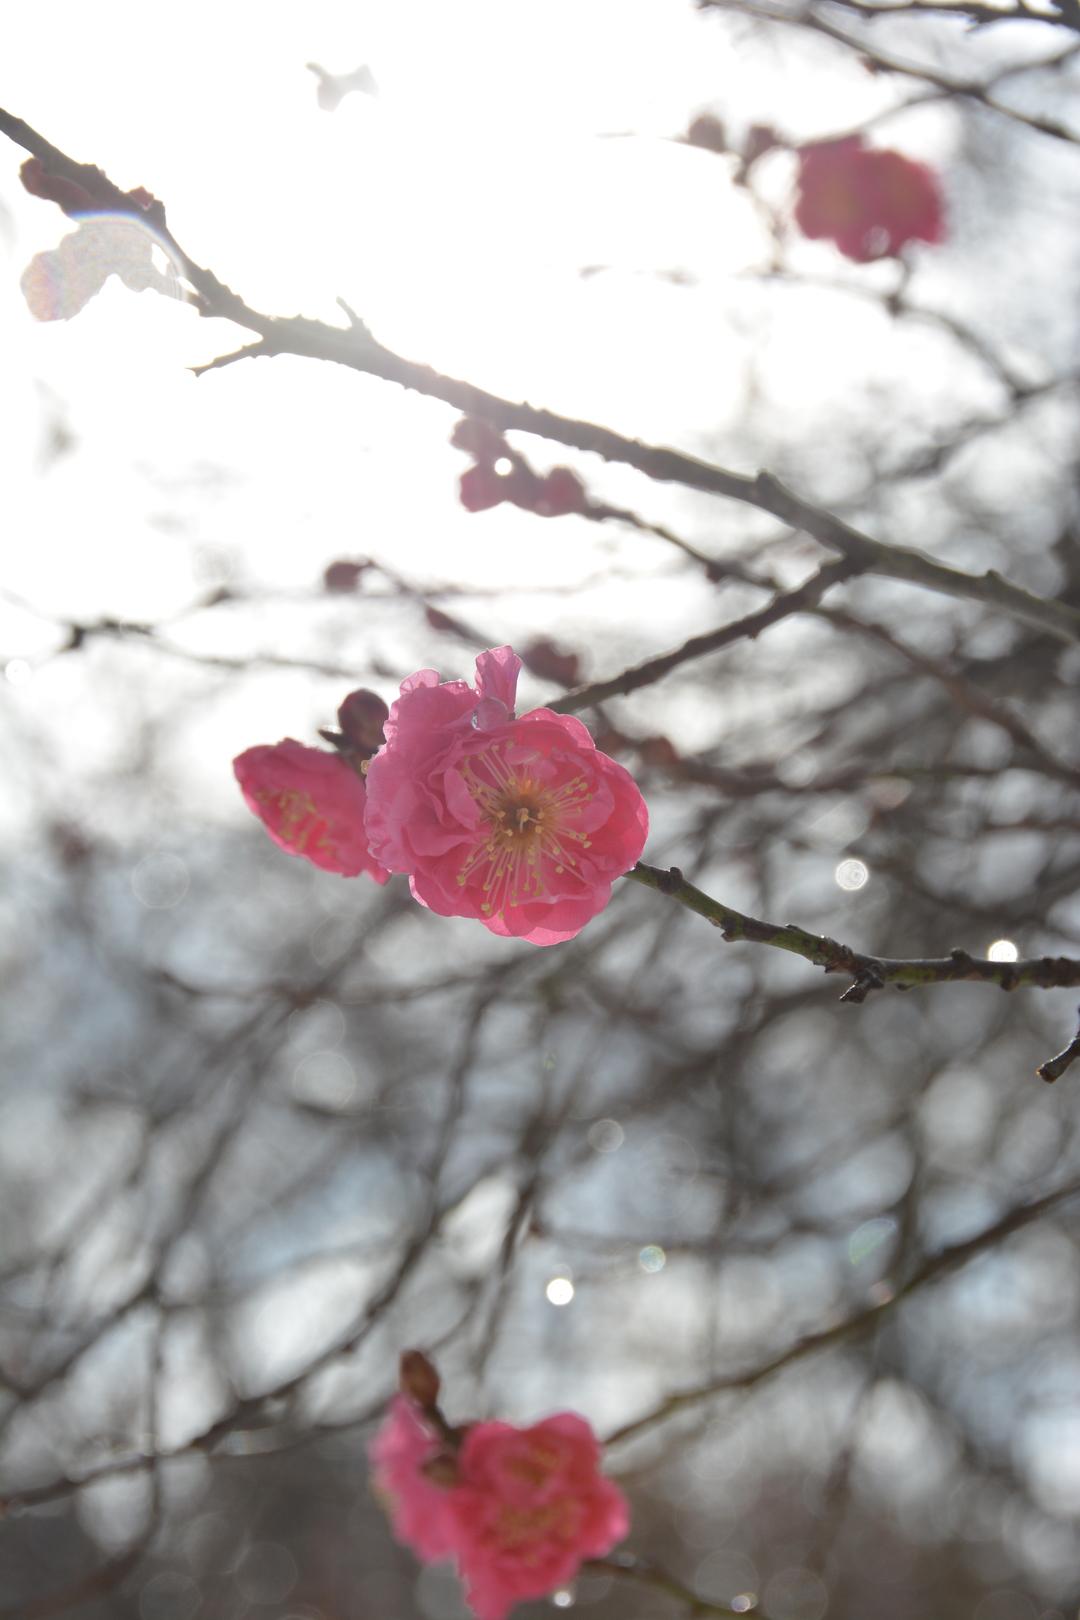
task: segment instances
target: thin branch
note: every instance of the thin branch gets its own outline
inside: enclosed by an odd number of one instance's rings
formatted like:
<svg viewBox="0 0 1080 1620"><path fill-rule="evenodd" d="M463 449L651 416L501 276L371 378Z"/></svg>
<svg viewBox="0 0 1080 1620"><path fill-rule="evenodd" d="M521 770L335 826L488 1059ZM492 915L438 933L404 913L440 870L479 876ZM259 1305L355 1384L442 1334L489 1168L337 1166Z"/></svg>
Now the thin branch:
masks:
<svg viewBox="0 0 1080 1620"><path fill-rule="evenodd" d="M637 665L610 679L581 687L552 702L549 707L557 712L571 713L595 706L614 696L622 696L654 683L689 661L713 653L741 639L753 639L764 630L792 614L814 608L828 589L862 571L855 565L845 561L825 566L795 589L778 594L762 608L738 620L689 639L678 648Z"/></svg>
<svg viewBox="0 0 1080 1620"><path fill-rule="evenodd" d="M1037 10L1020 1L1010 8L984 3L980 0L899 0L887 0L881 4L868 0L832 0L833 4L869 22L882 18L935 16L958 18L980 28L1013 21L1037 22L1067 28L1073 31L1080 29L1080 17Z"/></svg>
<svg viewBox="0 0 1080 1620"><path fill-rule="evenodd" d="M935 1282L1041 1218L1059 1205L1080 1195L1080 1181L1074 1181L1034 1201L1014 1209L973 1237L948 1246L926 1260L916 1273L892 1293L845 1320L807 1336L748 1372L721 1376L702 1385L670 1395L651 1412L620 1427L606 1438L606 1447L640 1435L679 1412L691 1408L727 1392L748 1390L812 1355L863 1334L926 1285Z"/></svg>
<svg viewBox="0 0 1080 1620"><path fill-rule="evenodd" d="M880 70L927 83L948 95L971 101L1030 130L1070 144L1080 143L1080 133L1054 119L1010 106L994 94L993 83L1017 71L1014 67L990 81L958 80L929 64L922 64L869 44L865 37L850 34L822 16L809 3L798 10L784 11L775 5L755 3L751 0L704 0L705 4L714 9L751 17L763 22L803 28L821 35L853 51ZM1031 71L1040 68L1055 68L1074 54L1076 46L1070 47L1046 61L1025 63L1023 71Z"/></svg>
<svg viewBox="0 0 1080 1620"><path fill-rule="evenodd" d="M678 867L665 870L640 863L625 876L669 897L709 921L727 942L750 941L797 954L833 973L849 975L853 982L839 999L860 1003L873 991L891 983L899 988L965 981L988 983L1007 991L1020 987L1061 988L1080 986L1080 960L1063 957L1045 957L1007 962L976 958L958 948L944 958L894 959L864 954L830 938L814 934L795 924L776 924L749 917L712 898L686 880Z"/></svg>
<svg viewBox="0 0 1080 1620"><path fill-rule="evenodd" d="M755 1606L752 1611L715 1600L703 1598L663 1569L635 1557L615 1556L587 1561L582 1567L587 1571L611 1575L674 1599L687 1607L692 1615L714 1615L747 1620L747 1615L752 1613L753 1620L768 1620L763 1611Z"/></svg>

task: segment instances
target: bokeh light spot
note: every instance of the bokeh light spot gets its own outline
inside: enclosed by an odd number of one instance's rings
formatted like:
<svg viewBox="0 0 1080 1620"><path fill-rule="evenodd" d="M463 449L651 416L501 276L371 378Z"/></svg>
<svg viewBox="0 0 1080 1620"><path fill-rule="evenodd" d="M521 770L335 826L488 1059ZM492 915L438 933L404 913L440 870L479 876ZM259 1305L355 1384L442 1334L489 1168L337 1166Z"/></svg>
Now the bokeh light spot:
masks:
<svg viewBox="0 0 1080 1620"><path fill-rule="evenodd" d="M849 1239L847 1247L849 1261L855 1266L867 1258L892 1236L896 1229L897 1222L892 1217L878 1217L865 1222L859 1226Z"/></svg>
<svg viewBox="0 0 1080 1620"><path fill-rule="evenodd" d="M292 1094L298 1102L323 1110L334 1111L346 1108L354 1099L357 1088L357 1079L352 1063L341 1053L331 1050L310 1052L295 1067L292 1082Z"/></svg>
<svg viewBox="0 0 1080 1620"><path fill-rule="evenodd" d="M587 1132L587 1141L593 1151L602 1154L613 1153L621 1147L625 1139L623 1128L614 1120L605 1118L594 1122Z"/></svg>
<svg viewBox="0 0 1080 1620"><path fill-rule="evenodd" d="M842 860L837 866L834 875L837 886L846 891L856 891L864 887L869 877L869 870L863 861L854 858Z"/></svg>
<svg viewBox="0 0 1080 1620"><path fill-rule="evenodd" d="M567 1306L574 1298L575 1290L572 1280L564 1275L559 1275L550 1279L545 1288L546 1297L551 1304L558 1307Z"/></svg>
<svg viewBox="0 0 1080 1620"><path fill-rule="evenodd" d="M666 1264L667 1257L663 1248L655 1243L643 1247L640 1251L638 1257L638 1264L643 1271L652 1274L660 1272Z"/></svg>
<svg viewBox="0 0 1080 1620"><path fill-rule="evenodd" d="M1013 962L1019 960L1019 951L1015 943L1010 940L1002 938L995 941L990 945L987 951L987 958L992 961L1003 962Z"/></svg>

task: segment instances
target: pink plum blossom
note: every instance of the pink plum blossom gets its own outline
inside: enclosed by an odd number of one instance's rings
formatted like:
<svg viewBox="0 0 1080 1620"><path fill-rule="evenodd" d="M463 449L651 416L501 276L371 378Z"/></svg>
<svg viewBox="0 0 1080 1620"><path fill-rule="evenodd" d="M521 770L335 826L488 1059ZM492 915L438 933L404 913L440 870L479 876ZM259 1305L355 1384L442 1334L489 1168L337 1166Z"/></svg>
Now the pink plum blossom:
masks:
<svg viewBox="0 0 1080 1620"><path fill-rule="evenodd" d="M574 717L539 708L515 719L514 702L521 661L508 646L481 653L476 662L476 687L462 680L441 683L435 670L423 669L405 681L385 726L386 744L367 767L367 829L373 856L390 870L409 873L413 897L440 915L476 918L494 933L546 946L573 938L609 902L613 881L633 868L644 847L649 822L644 801L628 771L598 749L584 725Z"/></svg>
<svg viewBox="0 0 1080 1620"><path fill-rule="evenodd" d="M424 1466L433 1462L442 1452L442 1443L433 1428L427 1423L418 1406L401 1394L392 1400L388 1415L370 1448L375 1488L386 1503L396 1538L413 1549L423 1562L438 1562L453 1556L455 1528L448 1512L450 1491L424 1474Z"/></svg>
<svg viewBox="0 0 1080 1620"><path fill-rule="evenodd" d="M629 1510L622 1492L599 1472L600 1448L589 1424L574 1413L560 1413L523 1430L501 1422L476 1423L467 1430L458 1461L458 1481L447 1494L458 1565L470 1605L479 1620L500 1620L517 1602L546 1595L573 1580L583 1560L604 1555L629 1531Z"/></svg>
<svg viewBox="0 0 1080 1620"><path fill-rule="evenodd" d="M362 778L342 757L287 739L276 744L251 747L233 761L234 771L247 805L264 824L274 842L291 854L303 856L321 869L347 876L365 873L383 885L390 875L371 854L364 821L367 794Z"/></svg>
<svg viewBox="0 0 1080 1620"><path fill-rule="evenodd" d="M805 146L799 153L799 194L794 219L806 237L831 239L844 255L860 263L897 253L912 240L940 243L945 235L944 208L940 182L932 169L895 151L865 147L860 135Z"/></svg>

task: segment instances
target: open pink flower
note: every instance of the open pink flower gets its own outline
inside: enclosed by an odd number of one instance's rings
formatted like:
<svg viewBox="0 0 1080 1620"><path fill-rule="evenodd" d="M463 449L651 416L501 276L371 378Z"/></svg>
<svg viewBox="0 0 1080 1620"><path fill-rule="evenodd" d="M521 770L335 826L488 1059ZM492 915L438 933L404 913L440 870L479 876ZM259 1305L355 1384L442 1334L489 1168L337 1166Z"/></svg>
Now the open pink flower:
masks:
<svg viewBox="0 0 1080 1620"><path fill-rule="evenodd" d="M388 1415L370 1448L375 1488L386 1502L396 1538L413 1549L424 1562L439 1562L452 1556L455 1549L455 1528L448 1511L450 1492L446 1486L435 1483L422 1470L441 1453L442 1443L416 1405L401 1394L392 1400Z"/></svg>
<svg viewBox="0 0 1080 1620"><path fill-rule="evenodd" d="M479 1620L500 1620L515 1603L545 1595L573 1580L583 1560L604 1555L629 1531L629 1510L622 1492L599 1472L600 1448L588 1422L573 1413L562 1413L522 1430L501 1422L477 1423L467 1430L458 1461L458 1480L447 1496L459 1569L466 1586L468 1602Z"/></svg>
<svg viewBox="0 0 1080 1620"><path fill-rule="evenodd" d="M246 750L233 761L234 772L248 806L264 824L274 842L291 854L303 856L321 869L347 876L365 873L383 885L390 875L371 854L364 822L366 791L362 779L342 757L287 739L273 746L261 745Z"/></svg>
<svg viewBox="0 0 1080 1620"><path fill-rule="evenodd" d="M832 240L844 255L860 263L897 253L910 241L940 242L944 236L944 208L939 180L932 169L895 151L865 148L860 135L808 146L799 151L799 193L794 219L807 238Z"/></svg>
<svg viewBox="0 0 1080 1620"><path fill-rule="evenodd" d="M586 728L574 718L539 708L515 720L514 701L521 660L506 646L478 656L476 688L463 681L441 683L435 670L422 670L405 681L385 727L386 743L367 768L367 829L373 855L390 870L409 873L414 898L440 915L476 918L494 933L548 946L571 938L609 902L613 880L632 868L643 850L649 822L644 800L626 769L598 750Z"/></svg>

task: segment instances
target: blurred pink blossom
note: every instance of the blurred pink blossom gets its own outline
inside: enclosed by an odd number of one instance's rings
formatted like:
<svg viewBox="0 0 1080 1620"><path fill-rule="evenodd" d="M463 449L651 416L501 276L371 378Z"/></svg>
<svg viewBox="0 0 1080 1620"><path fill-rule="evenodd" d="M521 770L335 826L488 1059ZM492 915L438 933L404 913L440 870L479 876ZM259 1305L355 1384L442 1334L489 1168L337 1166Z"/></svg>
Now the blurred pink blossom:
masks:
<svg viewBox="0 0 1080 1620"><path fill-rule="evenodd" d="M475 689L463 680L441 683L437 672L425 668L405 681L385 726L386 743L367 768L367 828L373 855L392 871L408 872L414 898L440 915L476 918L494 933L546 946L573 938L609 902L613 880L633 868L644 847L649 822L645 803L629 772L598 749L581 721L543 708L514 718L515 691L522 660L507 646L480 654Z"/></svg>
<svg viewBox="0 0 1080 1620"><path fill-rule="evenodd" d="M832 240L843 254L859 263L898 253L909 241L941 242L945 234L944 208L940 182L932 169L895 151L864 147L861 135L806 146L799 153L799 193L794 219L807 238Z"/></svg>
<svg viewBox="0 0 1080 1620"><path fill-rule="evenodd" d="M303 856L321 869L347 876L365 873L383 885L390 875L371 855L364 823L366 792L362 779L342 757L287 739L275 745L261 745L246 750L233 761L234 772L250 810L261 819L274 842L291 854Z"/></svg>
<svg viewBox="0 0 1080 1620"><path fill-rule="evenodd" d="M547 1594L573 1580L583 1560L604 1555L629 1531L629 1509L621 1490L600 1474L600 1448L589 1424L574 1413L560 1413L523 1430L498 1421L474 1424L466 1433L458 1461L458 1481L447 1494L457 1560L470 1605L479 1620L500 1620L515 1603Z"/></svg>
<svg viewBox="0 0 1080 1620"><path fill-rule="evenodd" d="M437 1562L451 1557L455 1551L454 1528L448 1510L450 1493L446 1486L434 1483L422 1470L439 1456L443 1446L437 1434L425 1421L418 1407L402 1394L394 1397L386 1418L370 1448L375 1488L385 1501L397 1539L412 1548L424 1562Z"/></svg>

